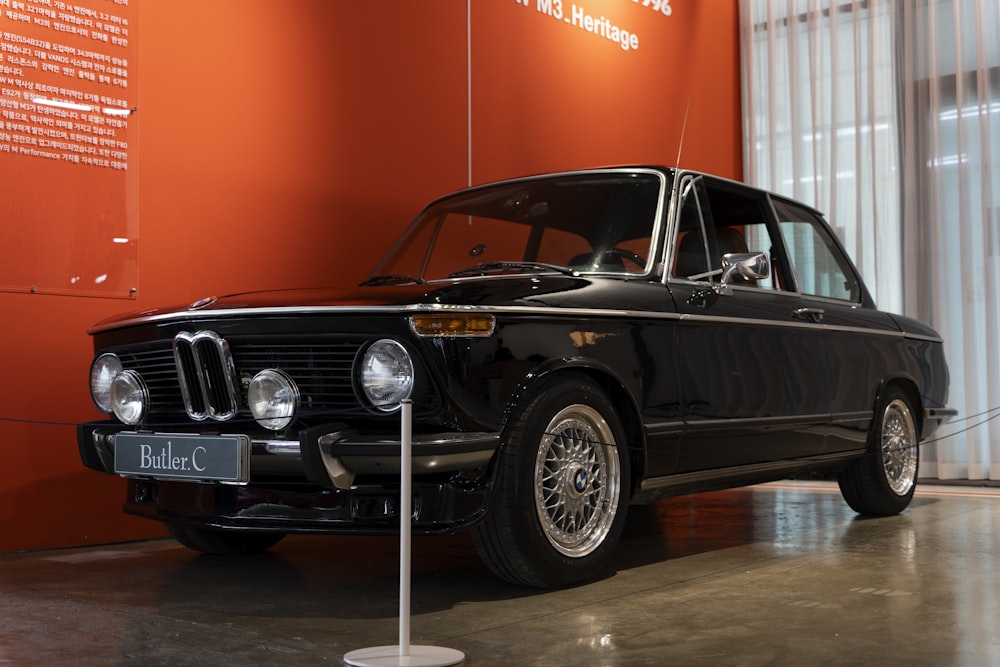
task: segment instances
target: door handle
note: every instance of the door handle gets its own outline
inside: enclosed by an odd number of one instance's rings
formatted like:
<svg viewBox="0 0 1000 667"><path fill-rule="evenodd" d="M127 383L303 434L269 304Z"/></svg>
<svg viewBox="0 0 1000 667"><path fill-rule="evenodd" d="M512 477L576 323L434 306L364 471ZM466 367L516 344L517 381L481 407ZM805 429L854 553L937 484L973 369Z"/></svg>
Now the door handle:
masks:
<svg viewBox="0 0 1000 667"><path fill-rule="evenodd" d="M792 314L794 318L798 319L811 321L817 323L822 322L825 312L823 309L817 308L811 308L805 307L793 310Z"/></svg>

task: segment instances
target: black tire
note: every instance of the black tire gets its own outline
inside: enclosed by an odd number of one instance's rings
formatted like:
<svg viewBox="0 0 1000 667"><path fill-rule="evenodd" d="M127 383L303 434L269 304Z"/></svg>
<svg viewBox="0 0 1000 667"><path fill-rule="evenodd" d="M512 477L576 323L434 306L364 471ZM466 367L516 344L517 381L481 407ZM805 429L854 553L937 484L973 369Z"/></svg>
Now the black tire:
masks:
<svg viewBox="0 0 1000 667"><path fill-rule="evenodd" d="M216 529L190 525L169 523L164 522L164 525L172 537L187 548L208 554L225 555L245 555L263 552L283 539L286 534L278 532L263 532Z"/></svg>
<svg viewBox="0 0 1000 667"><path fill-rule="evenodd" d="M611 402L598 386L583 375L572 374L540 383L526 392L510 420L500 454L496 499L486 518L471 530L480 557L497 577L516 584L545 588L562 587L587 581L600 575L610 563L622 531L630 495L630 465L624 430Z"/></svg>
<svg viewBox="0 0 1000 667"><path fill-rule="evenodd" d="M919 466L919 432L911 399L898 387L890 387L880 401L868 436L867 453L839 475L838 480L842 495L851 508L862 515L885 516L899 513L909 505L914 494Z"/></svg>

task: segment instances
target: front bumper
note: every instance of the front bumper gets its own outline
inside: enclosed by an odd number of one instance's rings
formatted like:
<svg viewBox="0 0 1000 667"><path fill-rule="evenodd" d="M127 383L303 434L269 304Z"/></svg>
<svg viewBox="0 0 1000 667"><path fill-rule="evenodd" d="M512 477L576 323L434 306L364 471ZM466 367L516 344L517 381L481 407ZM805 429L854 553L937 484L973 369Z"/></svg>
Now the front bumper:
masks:
<svg viewBox="0 0 1000 667"><path fill-rule="evenodd" d="M167 523L190 524L211 528L306 534L361 534L382 535L399 534L399 484L370 484L355 486L348 490L322 489L315 486L270 486L203 484L179 481L132 479L128 479L126 499L123 509L126 513ZM416 536L451 533L472 525L484 516L491 501L493 485L485 478L465 487L448 483L413 483L411 506L411 530Z"/></svg>
<svg viewBox="0 0 1000 667"><path fill-rule="evenodd" d="M272 439L265 435L247 435L250 446L249 480L241 483L179 480L129 475L125 512L167 522L192 523L209 527L251 529L290 532L349 533L391 533L398 530L400 441L388 434L362 434L339 422L301 431L298 440ZM500 441L498 433L438 433L414 435L411 448L413 480L413 529L417 533L449 532L474 523L485 513L491 496L493 467L489 465ZM115 437L120 433L134 430L116 422L102 421L78 426L78 447L83 465L100 472L115 474Z"/></svg>

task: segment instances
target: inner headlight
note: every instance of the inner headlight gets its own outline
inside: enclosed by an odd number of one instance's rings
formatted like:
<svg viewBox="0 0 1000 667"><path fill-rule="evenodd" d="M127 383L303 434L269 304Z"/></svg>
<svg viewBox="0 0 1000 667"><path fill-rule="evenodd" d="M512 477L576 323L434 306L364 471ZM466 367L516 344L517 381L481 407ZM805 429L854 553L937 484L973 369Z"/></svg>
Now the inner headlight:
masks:
<svg viewBox="0 0 1000 667"><path fill-rule="evenodd" d="M256 374L251 380L247 389L249 409L254 418L262 427L277 431L285 428L293 421L300 404L300 393L294 381L282 371L274 369L265 369Z"/></svg>
<svg viewBox="0 0 1000 667"><path fill-rule="evenodd" d="M91 397L98 409L106 413L112 413L111 385L114 379L123 369L121 361L114 353L104 353L97 357L92 364L90 374L90 383Z"/></svg>
<svg viewBox="0 0 1000 667"><path fill-rule="evenodd" d="M111 382L110 395L112 410L118 419L124 423L132 425L140 423L145 417L149 402L148 391L145 383L139 374L133 370L126 370L117 374Z"/></svg>
<svg viewBox="0 0 1000 667"><path fill-rule="evenodd" d="M414 368L411 357L403 345L392 339L381 339L371 344L365 351L360 360L358 375L359 384L367 400L376 408L384 412L392 412L397 410L401 401L410 397L414 383Z"/></svg>

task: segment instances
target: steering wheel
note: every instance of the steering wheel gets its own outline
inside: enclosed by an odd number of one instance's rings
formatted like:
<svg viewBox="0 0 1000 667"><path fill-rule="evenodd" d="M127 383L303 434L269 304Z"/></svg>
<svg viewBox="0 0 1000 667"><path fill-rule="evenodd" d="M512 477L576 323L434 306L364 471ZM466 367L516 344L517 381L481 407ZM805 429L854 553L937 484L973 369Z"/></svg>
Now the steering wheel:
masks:
<svg viewBox="0 0 1000 667"><path fill-rule="evenodd" d="M644 270L646 267L646 260L636 253L622 248L613 247L606 250L605 253L609 253L636 264L639 268Z"/></svg>

